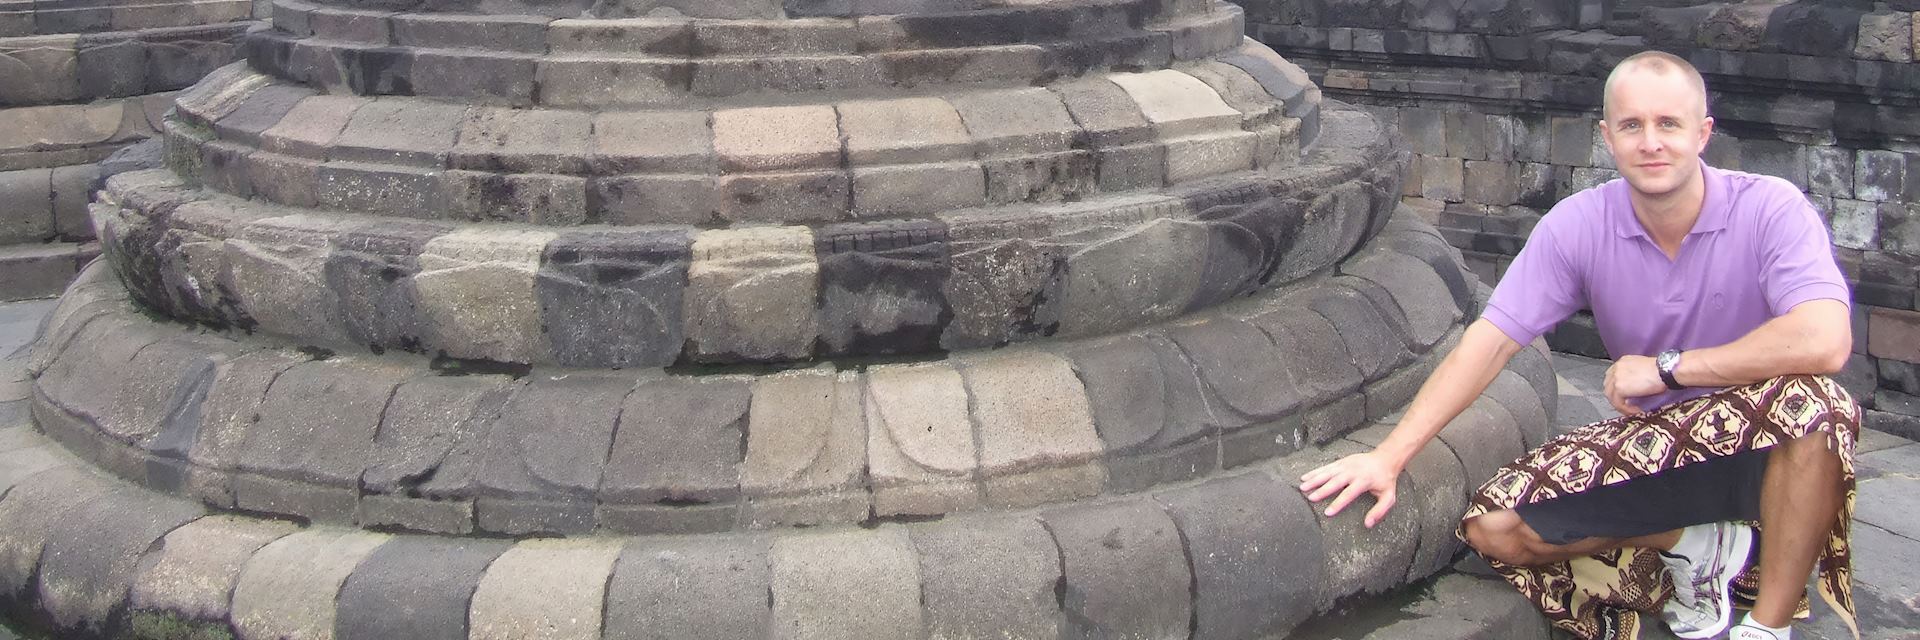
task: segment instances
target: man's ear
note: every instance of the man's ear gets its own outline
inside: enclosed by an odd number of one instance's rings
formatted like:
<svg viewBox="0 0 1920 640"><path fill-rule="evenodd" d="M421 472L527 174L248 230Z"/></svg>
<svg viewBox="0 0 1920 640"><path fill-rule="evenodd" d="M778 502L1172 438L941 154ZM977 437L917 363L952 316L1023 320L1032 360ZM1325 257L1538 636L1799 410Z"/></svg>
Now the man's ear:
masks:
<svg viewBox="0 0 1920 640"><path fill-rule="evenodd" d="M1701 129L1701 145L1703 150L1710 140L1712 135L1715 123L1714 117L1707 116L1703 118Z"/></svg>
<svg viewBox="0 0 1920 640"><path fill-rule="evenodd" d="M1613 131L1608 120L1603 119L1598 121L1602 139L1611 154L1614 150Z"/></svg>

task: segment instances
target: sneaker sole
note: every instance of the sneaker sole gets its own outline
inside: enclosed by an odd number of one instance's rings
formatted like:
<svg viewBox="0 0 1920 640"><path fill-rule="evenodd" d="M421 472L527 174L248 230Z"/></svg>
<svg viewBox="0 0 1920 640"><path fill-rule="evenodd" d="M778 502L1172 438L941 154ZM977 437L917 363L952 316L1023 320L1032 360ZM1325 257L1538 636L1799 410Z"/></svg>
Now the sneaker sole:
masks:
<svg viewBox="0 0 1920 640"><path fill-rule="evenodd" d="M1727 630L1731 625L1732 612L1731 599L1732 594L1731 583L1743 569L1751 552L1753 538L1751 529L1745 526L1727 527L1733 537L1731 544L1735 550L1732 555L1715 555L1726 560L1717 568L1714 578L1720 588L1717 592L1719 619L1713 626L1690 633L1674 633L1684 640L1704 640L1715 636Z"/></svg>

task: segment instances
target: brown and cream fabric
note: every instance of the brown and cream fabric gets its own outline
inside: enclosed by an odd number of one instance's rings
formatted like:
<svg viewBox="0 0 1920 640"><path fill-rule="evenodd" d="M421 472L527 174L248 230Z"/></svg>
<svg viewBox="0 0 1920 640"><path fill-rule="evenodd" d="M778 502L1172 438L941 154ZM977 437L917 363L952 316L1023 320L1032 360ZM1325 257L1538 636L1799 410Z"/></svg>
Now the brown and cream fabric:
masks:
<svg viewBox="0 0 1920 640"><path fill-rule="evenodd" d="M1851 595L1851 559L1848 544L1855 494L1853 454L1861 412L1851 396L1830 378L1799 375L1777 378L1677 403L1648 414L1618 417L1582 427L1553 439L1499 470L1475 495L1463 520L1752 450L1759 450L1804 437L1819 437L1842 461L1845 501L1816 565L1820 593L1858 635ZM1657 553L1650 549L1628 548L1536 567L1520 567L1488 559L1492 566L1540 609L1555 626L1585 640L1633 640L1640 637L1640 612L1657 614L1673 590ZM1736 582L1736 593L1753 593L1754 573L1752 568Z"/></svg>

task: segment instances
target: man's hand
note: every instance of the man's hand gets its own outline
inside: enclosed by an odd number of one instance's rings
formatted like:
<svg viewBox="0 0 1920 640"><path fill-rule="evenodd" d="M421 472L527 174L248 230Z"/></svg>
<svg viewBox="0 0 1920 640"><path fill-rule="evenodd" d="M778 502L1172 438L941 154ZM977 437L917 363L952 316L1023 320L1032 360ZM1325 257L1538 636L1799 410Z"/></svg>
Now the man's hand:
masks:
<svg viewBox="0 0 1920 640"><path fill-rule="evenodd" d="M1363 493L1372 493L1377 499L1376 505L1365 514L1364 525L1370 529L1383 519L1396 502L1399 469L1378 452L1368 452L1348 456L1340 460L1313 470L1302 476L1300 490L1306 493L1310 502L1319 502L1338 493L1338 497L1325 509L1324 514L1329 517L1335 516Z"/></svg>
<svg viewBox="0 0 1920 640"><path fill-rule="evenodd" d="M1631 400L1653 395L1669 390L1660 376L1655 358L1637 355L1628 355L1620 358L1609 368L1605 376L1604 394L1613 407L1623 415L1635 415L1645 411Z"/></svg>

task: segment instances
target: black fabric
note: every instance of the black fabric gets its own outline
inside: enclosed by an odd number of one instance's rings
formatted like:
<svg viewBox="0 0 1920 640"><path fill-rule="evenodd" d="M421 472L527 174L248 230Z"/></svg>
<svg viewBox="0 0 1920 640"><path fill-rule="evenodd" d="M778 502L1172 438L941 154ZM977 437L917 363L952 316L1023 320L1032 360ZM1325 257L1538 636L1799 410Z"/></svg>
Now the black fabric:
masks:
<svg viewBox="0 0 1920 640"><path fill-rule="evenodd" d="M1624 538L1664 532L1699 524L1728 521L1758 521L1760 510L1760 493L1770 451L1761 449L1697 463L1632 480L1515 508L1516 513L1547 543L1562 545L1593 537Z"/></svg>

